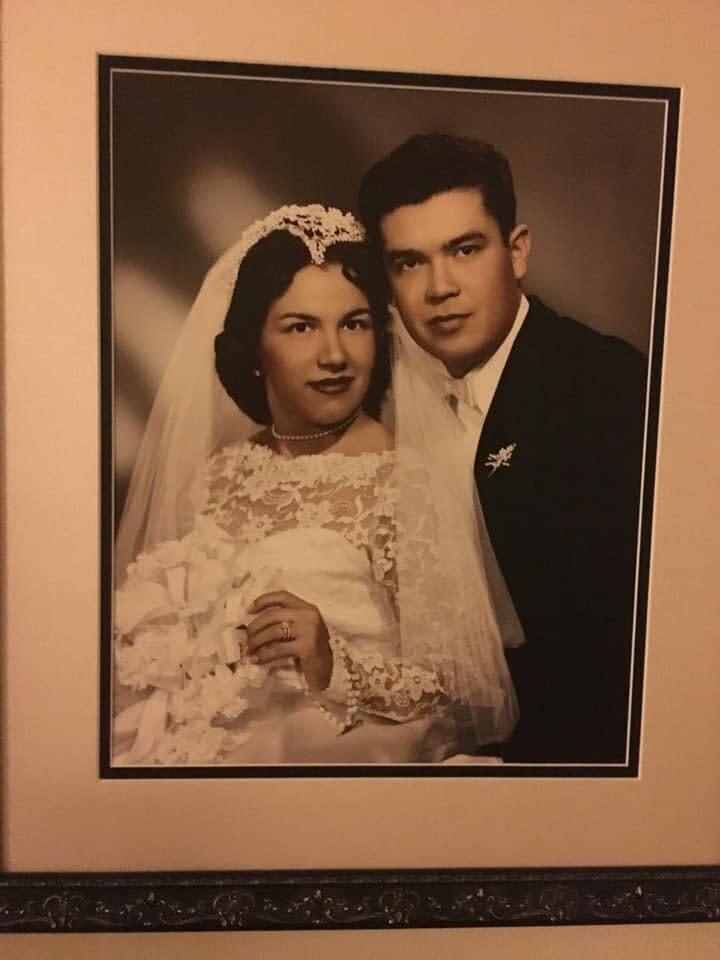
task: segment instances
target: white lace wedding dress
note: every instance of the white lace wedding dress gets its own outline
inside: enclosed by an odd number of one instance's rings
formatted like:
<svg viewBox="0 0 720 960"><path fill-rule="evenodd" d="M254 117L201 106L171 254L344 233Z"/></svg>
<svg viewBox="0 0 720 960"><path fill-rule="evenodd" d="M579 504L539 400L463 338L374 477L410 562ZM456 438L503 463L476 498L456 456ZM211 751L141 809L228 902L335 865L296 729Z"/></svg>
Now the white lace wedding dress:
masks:
<svg viewBox="0 0 720 960"><path fill-rule="evenodd" d="M210 521L235 544L241 544L244 565L251 573L250 591L254 597L271 590L286 590L317 606L329 630L335 655L332 679L327 690L311 697L291 662L279 664L261 708L244 713L237 723L244 735L213 762L226 764L419 763L460 759L453 703L443 684L443 664L432 656L432 633L441 616L450 628L453 611L437 609L443 591L433 553L433 532L421 504L426 496L421 473L407 466L400 470L394 451L351 456L335 453L285 458L267 447L250 441L223 449L212 457L193 486L189 527ZM403 659L398 618L398 570L402 565L409 575L403 581L403 609L410 611L416 657ZM358 700L357 724L340 735L337 727L348 715L348 696L352 687ZM398 524L401 511L403 520L403 557L398 557ZM427 648L422 641L423 630L428 631Z"/></svg>
<svg viewBox="0 0 720 960"><path fill-rule="evenodd" d="M194 494L198 512L209 517L235 540L247 545L247 562L258 590L285 589L318 607L332 635L342 637L359 683L360 724L340 736L324 711L303 690L287 691L273 700L253 723L252 737L226 760L235 763L301 763L324 762L361 763L438 762L455 752L454 724L438 672L429 664L402 662L397 620L396 529L397 479L393 452L352 456L334 453L286 458L261 445L250 442L225 449L212 458ZM340 658L336 656L333 679L319 701L340 720L345 714L348 689L347 677ZM406 475L403 495L409 495ZM418 539L423 528L418 516Z"/></svg>

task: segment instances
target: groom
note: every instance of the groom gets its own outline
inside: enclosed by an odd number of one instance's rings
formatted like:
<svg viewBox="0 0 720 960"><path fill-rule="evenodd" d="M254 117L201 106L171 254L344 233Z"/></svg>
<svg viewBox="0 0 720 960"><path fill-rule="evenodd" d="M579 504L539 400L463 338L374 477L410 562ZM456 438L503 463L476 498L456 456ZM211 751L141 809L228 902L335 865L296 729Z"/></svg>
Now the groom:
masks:
<svg viewBox="0 0 720 960"><path fill-rule="evenodd" d="M372 167L361 184L359 207L371 241L381 252L395 303L412 338L443 365L447 386L446 396L472 437L469 457L491 541L525 633L526 644L507 653L522 718L502 752L506 761L525 763L624 763L626 754L637 540L645 403L646 364L640 353L624 342L562 316L520 289L530 253L530 231L517 221L513 182L508 162L495 148L477 141L439 134L414 136Z"/></svg>

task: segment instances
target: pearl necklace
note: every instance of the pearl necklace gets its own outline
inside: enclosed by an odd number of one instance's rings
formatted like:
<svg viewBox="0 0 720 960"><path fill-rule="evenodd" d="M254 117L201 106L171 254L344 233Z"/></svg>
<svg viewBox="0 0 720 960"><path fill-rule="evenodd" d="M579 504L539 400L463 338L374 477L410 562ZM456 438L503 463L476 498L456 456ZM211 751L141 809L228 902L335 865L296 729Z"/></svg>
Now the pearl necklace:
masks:
<svg viewBox="0 0 720 960"><path fill-rule="evenodd" d="M277 440L286 441L294 441L298 442L323 438L339 432L352 424L357 419L362 409L359 407L346 419L325 430L319 432L303 435L280 434L276 429L273 422L270 427L272 437Z"/></svg>

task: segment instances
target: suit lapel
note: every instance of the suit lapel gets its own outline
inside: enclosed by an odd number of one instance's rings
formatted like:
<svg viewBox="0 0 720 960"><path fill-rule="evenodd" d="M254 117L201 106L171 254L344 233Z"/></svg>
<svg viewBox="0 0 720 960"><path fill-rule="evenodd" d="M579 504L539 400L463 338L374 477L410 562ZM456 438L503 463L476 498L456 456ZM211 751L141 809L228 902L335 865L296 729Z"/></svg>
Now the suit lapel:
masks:
<svg viewBox="0 0 720 960"><path fill-rule="evenodd" d="M528 454L542 432L539 428L548 388L549 368L552 364L543 328L543 306L534 298L530 298L530 308L508 358L481 433L476 456L475 470L479 488L489 486L489 482L508 479L513 471L520 472ZM488 461L513 443L517 446L513 449L509 466L492 471Z"/></svg>

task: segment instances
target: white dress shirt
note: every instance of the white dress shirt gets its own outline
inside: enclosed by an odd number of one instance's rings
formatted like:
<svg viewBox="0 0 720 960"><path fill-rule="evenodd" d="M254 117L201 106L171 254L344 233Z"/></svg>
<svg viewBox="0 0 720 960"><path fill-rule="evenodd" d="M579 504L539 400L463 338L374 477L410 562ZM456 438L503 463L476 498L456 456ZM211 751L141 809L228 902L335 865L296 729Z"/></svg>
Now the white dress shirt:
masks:
<svg viewBox="0 0 720 960"><path fill-rule="evenodd" d="M529 307L528 299L523 294L512 326L508 334L501 344L487 361L472 369L463 378L452 378L439 362L446 391L446 398L456 412L465 434L465 457L468 462L470 475L472 475L475 455L481 431L512 347L526 317Z"/></svg>

